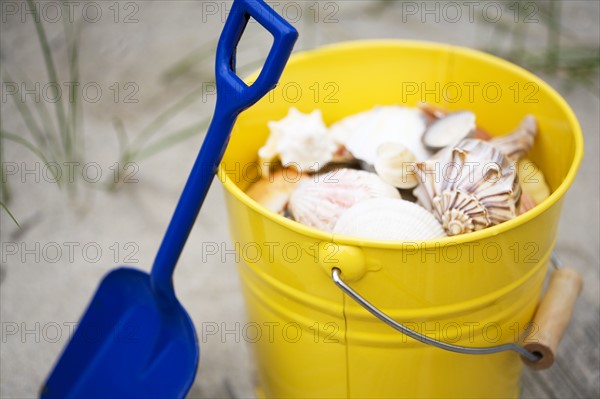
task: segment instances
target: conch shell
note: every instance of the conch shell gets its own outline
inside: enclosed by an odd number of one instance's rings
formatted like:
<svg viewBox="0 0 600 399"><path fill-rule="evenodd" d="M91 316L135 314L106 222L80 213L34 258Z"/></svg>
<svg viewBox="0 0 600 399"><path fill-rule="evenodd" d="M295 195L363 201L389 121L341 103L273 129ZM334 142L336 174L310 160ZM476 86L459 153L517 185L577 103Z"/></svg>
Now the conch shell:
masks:
<svg viewBox="0 0 600 399"><path fill-rule="evenodd" d="M537 123L535 117L531 115L527 115L521 122L519 126L510 134L503 136L491 138L490 142L506 155L511 160L517 162L524 157L525 157L533 145L538 129Z"/></svg>
<svg viewBox="0 0 600 399"><path fill-rule="evenodd" d="M294 169L288 168L278 168L271 175L267 176L264 175L260 180L254 183L246 190L246 194L261 205L270 210L279 214L283 214L293 191L297 188L300 182L308 178L308 175L300 173Z"/></svg>
<svg viewBox="0 0 600 399"><path fill-rule="evenodd" d="M383 181L401 189L410 189L415 187L418 183L418 179L416 171L416 158L412 152L402 144L392 142L381 144L377 150L377 154L374 165L375 171Z"/></svg>
<svg viewBox="0 0 600 399"><path fill-rule="evenodd" d="M349 116L334 124L330 128L330 133L338 144L343 145L352 153L354 157L372 165L375 161L377 150L383 143L392 142L405 145L415 156L420 161L429 158L430 154L423 145L421 138L426 126L425 116L419 109L397 106L378 106L373 109Z"/></svg>
<svg viewBox="0 0 600 399"><path fill-rule="evenodd" d="M517 163L522 190L527 193L533 200L536 205L540 203L550 196L551 190L546 182L543 174L539 168L531 161L527 159L523 159Z"/></svg>
<svg viewBox="0 0 600 399"><path fill-rule="evenodd" d="M417 164L419 180L419 185L414 193L421 205L432 212L442 225L449 236L476 231L515 218L521 193L516 166L501 152L488 142L476 139L465 139L455 146L446 148L438 153L434 159Z"/></svg>
<svg viewBox="0 0 600 399"><path fill-rule="evenodd" d="M284 167L292 167L301 172L315 172L331 161L338 148L323 121L320 110L315 110L309 114L305 114L292 107L284 119L269 122L270 135L264 146L260 148L258 153L261 166L265 175L269 172L268 166L279 159Z"/></svg>
<svg viewBox="0 0 600 399"><path fill-rule="evenodd" d="M316 175L300 184L290 197L289 210L293 219L308 226L331 232L340 215L346 210L358 202L371 198L385 197L399 199L400 195L397 189L381 180L376 174L364 171L349 169L340 169L320 175Z"/></svg>
<svg viewBox="0 0 600 399"><path fill-rule="evenodd" d="M375 198L359 202L343 213L335 225L333 233L369 239L384 240L425 240L438 238L446 236L440 224L432 214L417 204L400 199L386 198Z"/></svg>

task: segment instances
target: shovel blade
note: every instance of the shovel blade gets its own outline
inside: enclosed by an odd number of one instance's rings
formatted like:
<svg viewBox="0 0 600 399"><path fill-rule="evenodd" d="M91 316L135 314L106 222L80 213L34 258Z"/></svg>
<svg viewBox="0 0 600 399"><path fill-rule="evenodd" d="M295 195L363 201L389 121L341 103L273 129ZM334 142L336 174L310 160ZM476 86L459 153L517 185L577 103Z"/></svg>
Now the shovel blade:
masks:
<svg viewBox="0 0 600 399"><path fill-rule="evenodd" d="M152 289L149 275L141 271L128 268L120 268L111 272L104 278L74 334L43 388L41 398L183 398L188 391L195 377L199 356L199 349L196 334L190 318L178 301L157 296Z"/></svg>

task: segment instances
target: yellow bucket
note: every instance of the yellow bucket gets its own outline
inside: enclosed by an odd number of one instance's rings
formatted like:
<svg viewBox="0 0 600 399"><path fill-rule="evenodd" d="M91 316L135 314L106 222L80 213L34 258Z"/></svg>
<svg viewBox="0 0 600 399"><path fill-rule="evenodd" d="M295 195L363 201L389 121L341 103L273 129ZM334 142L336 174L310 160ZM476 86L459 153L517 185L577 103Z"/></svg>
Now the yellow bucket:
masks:
<svg viewBox="0 0 600 399"><path fill-rule="evenodd" d="M332 282L331 269L338 268L346 283L393 319L426 336L460 346L488 347L517 341L532 318L538 304L556 234L564 194L573 181L584 151L580 128L572 110L552 88L532 74L508 62L480 52L442 44L393 40L343 43L297 54L290 61L276 89L239 117L218 174L225 187L231 237L243 259L239 267L249 321L244 330L254 350L259 377L259 397L335 398L438 397L518 397L522 364L516 352L479 355L453 353L418 342L390 328L349 298ZM536 115L541 133L528 157L540 167L553 191L551 196L531 211L503 224L465 235L424 242L383 242L333 235L300 224L264 209L243 192L260 175L256 153L268 136L267 122L284 117L291 105L305 112L320 108L327 124L377 105L396 104L417 105L421 100L453 110L468 109L476 113L480 126L493 133L508 133L526 113Z"/></svg>

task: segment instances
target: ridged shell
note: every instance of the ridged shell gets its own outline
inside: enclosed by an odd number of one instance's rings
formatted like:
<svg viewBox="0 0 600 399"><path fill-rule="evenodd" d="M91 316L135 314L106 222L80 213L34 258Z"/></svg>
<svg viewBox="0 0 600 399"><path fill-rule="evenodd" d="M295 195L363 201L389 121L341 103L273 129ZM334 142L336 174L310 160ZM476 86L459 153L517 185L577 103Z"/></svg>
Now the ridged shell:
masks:
<svg viewBox="0 0 600 399"><path fill-rule="evenodd" d="M448 147L437 154L434 159L417 164L418 169L419 185L414 193L421 205L432 212L445 229L448 235L454 235L475 231L515 218L521 193L516 165L489 142L476 139L466 139L453 147Z"/></svg>
<svg viewBox="0 0 600 399"><path fill-rule="evenodd" d="M538 129L537 123L535 117L531 115L527 115L513 132L507 135L493 138L489 141L506 155L511 160L516 162L525 157L532 147L533 146Z"/></svg>
<svg viewBox="0 0 600 399"><path fill-rule="evenodd" d="M446 237L442 227L432 214L417 204L400 199L382 198L377 198L360 202L343 213L337 222L333 230L334 234L348 235L367 239L386 240L425 240Z"/></svg>
<svg viewBox="0 0 600 399"><path fill-rule="evenodd" d="M268 123L270 134L268 139L264 146L259 149L258 155L263 172L268 172L268 166L279 159L284 167L293 167L302 172L316 172L332 160L338 148L323 121L320 109L309 114L305 114L292 107L289 111L287 116L278 121L272 121Z"/></svg>
<svg viewBox="0 0 600 399"><path fill-rule="evenodd" d="M418 180L416 170L416 159L413 153L402 144L394 143L384 143L378 148L374 166L376 172L382 180L398 188L405 189L409 189L413 188L418 184Z"/></svg>
<svg viewBox="0 0 600 399"><path fill-rule="evenodd" d="M344 145L356 158L373 165L375 161L377 149L382 143L391 142L402 144L411 150L419 161L427 159L430 155L423 145L421 138L426 126L426 119L424 115L419 109L397 106L379 106L370 110L349 116L334 124L330 128L330 132L338 144Z"/></svg>
<svg viewBox="0 0 600 399"><path fill-rule="evenodd" d="M523 159L518 163L519 177L523 191L527 192L528 194L537 205L550 196L551 191L541 170L531 161L527 159Z"/></svg>
<svg viewBox="0 0 600 399"><path fill-rule="evenodd" d="M399 199L400 195L397 189L381 180L376 174L352 169L341 169L313 177L301 183L291 196L289 204L289 210L293 218L300 223L326 231L331 232L340 215L355 204L361 201L371 198L385 197Z"/></svg>
<svg viewBox="0 0 600 399"><path fill-rule="evenodd" d="M308 176L290 168L281 168L276 170L269 176L264 176L258 181L251 185L246 191L247 195L264 207L276 213L283 214L293 191L297 188L301 181L308 178Z"/></svg>

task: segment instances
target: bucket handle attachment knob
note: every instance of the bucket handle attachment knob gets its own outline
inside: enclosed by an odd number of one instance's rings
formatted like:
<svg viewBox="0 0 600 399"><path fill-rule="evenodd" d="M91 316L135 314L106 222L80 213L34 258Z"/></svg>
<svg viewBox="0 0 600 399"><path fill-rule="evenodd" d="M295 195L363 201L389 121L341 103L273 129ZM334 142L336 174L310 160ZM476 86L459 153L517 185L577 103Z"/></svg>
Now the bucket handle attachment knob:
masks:
<svg viewBox="0 0 600 399"><path fill-rule="evenodd" d="M368 301L342 280L340 268L333 267L331 271L332 280L343 292L376 317L391 327L415 340L425 344L456 353L477 355L492 354L507 351L516 351L528 366L538 370L550 367L554 361L556 350L570 319L576 299L581 289L581 276L573 269L559 269L553 273L549 287L536 313L533 323L536 328L537 334L529 333L523 346L513 343L481 348L460 346L440 341L419 333L394 320ZM554 253L552 259L557 269L559 261Z"/></svg>

